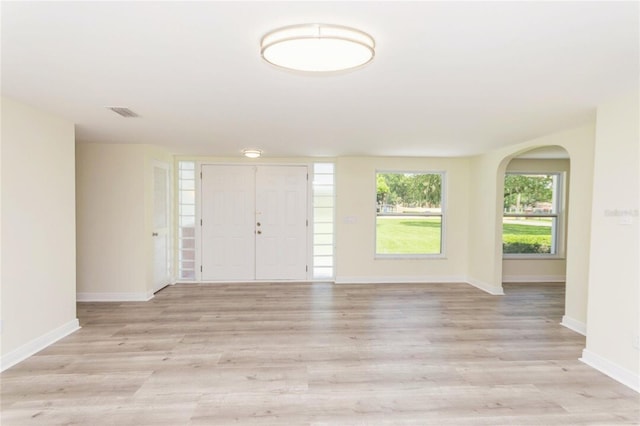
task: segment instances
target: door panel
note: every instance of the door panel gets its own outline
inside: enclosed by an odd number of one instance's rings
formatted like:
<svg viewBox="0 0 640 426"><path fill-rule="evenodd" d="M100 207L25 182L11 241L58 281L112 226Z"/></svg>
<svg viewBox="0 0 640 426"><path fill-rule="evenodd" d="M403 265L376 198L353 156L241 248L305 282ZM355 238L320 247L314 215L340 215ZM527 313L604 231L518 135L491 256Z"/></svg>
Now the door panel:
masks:
<svg viewBox="0 0 640 426"><path fill-rule="evenodd" d="M307 238L307 168L303 166L266 166L257 168L256 177L256 264L255 277L260 280L271 279L279 279L302 280L306 279Z"/></svg>
<svg viewBox="0 0 640 426"><path fill-rule="evenodd" d="M306 279L307 241L307 168L303 166L237 166L203 165L201 191L201 236L202 280L262 280L277 279L300 280Z"/></svg>
<svg viewBox="0 0 640 426"><path fill-rule="evenodd" d="M255 243L254 224L255 202L255 180L253 167L209 165L202 165L201 199L201 238L202 280L253 280L255 276Z"/></svg>
<svg viewBox="0 0 640 426"><path fill-rule="evenodd" d="M160 163L153 166L153 229L152 233L154 250L153 253L153 290L154 292L159 290L171 282L171 273L169 251L170 247L169 232L169 205L169 166Z"/></svg>

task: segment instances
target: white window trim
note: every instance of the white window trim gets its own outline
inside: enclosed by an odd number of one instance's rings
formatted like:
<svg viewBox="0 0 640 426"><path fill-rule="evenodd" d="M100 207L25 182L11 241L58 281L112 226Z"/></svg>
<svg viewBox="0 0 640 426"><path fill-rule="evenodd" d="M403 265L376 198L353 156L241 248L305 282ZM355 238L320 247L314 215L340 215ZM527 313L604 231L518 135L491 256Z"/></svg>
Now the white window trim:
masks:
<svg viewBox="0 0 640 426"><path fill-rule="evenodd" d="M336 274L336 233L335 229L336 225L336 165L334 161L317 161L310 164L310 208L310 236L309 238L311 259L309 263L310 267L310 277L314 280L325 280L334 281ZM315 241L316 230L315 203L316 192L313 184L316 174L315 166L318 164L332 164L332 194L331 217L332 233L331 231L332 240L332 244L319 244L320 246L331 246L331 255L316 256L315 251L316 244ZM317 265L314 263L317 257L327 257L331 259L331 267L332 271L331 276L316 276L315 272ZM330 175L327 173L318 173L318 175Z"/></svg>
<svg viewBox="0 0 640 426"><path fill-rule="evenodd" d="M563 260L566 258L565 247L566 243L565 226L566 221L565 208L566 203L565 194L565 171L531 171L525 172L520 171L516 172L506 172L505 175L536 175L553 175L557 177L555 195L557 211L555 214L518 214L520 213L508 214L502 213L502 220L506 217L556 217L555 236L552 229L552 245L555 246L555 253L503 253L503 259L508 260ZM502 232L501 234L501 244L502 242Z"/></svg>
<svg viewBox="0 0 640 426"><path fill-rule="evenodd" d="M404 254L391 254L377 253L377 216L400 216L402 215L384 214L377 214L377 204L375 205L374 210L375 215L373 224L374 230L373 256L375 260L404 260L437 259L446 259L446 223L447 177L446 171L442 170L398 170L376 169L374 175L373 184L374 202L375 202L377 191L377 174L441 174L441 213L426 213L418 215L420 216L441 216L441 222L440 253Z"/></svg>
<svg viewBox="0 0 640 426"><path fill-rule="evenodd" d="M175 188L176 192L175 203L175 236L176 243L173 251L175 262L175 280L178 282L194 282L197 278L198 251L194 245L194 277L192 278L183 278L182 275L183 270L181 262L181 250L180 248L182 240L180 236L180 205L181 207L180 198L181 193L180 185L181 181L180 174L180 162L194 163L194 191L197 191L198 187L197 170L196 171L197 163L195 160L187 159L176 159L175 164ZM198 243L196 220L194 220L194 244ZM195 219L197 219L197 192L194 196Z"/></svg>

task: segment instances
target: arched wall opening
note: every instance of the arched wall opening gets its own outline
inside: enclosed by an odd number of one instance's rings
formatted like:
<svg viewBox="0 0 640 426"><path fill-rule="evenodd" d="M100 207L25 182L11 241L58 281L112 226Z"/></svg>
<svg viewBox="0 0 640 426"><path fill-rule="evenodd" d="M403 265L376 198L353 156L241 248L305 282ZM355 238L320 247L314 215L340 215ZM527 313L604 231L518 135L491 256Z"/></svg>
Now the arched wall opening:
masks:
<svg viewBox="0 0 640 426"><path fill-rule="evenodd" d="M569 153L562 147L557 145L534 148L513 156L506 164L503 178L504 184L502 192L496 195L502 199L502 283L518 283L524 285L528 283L558 283L564 285L566 278L566 258L567 246L569 193L571 173Z"/></svg>
<svg viewBox="0 0 640 426"><path fill-rule="evenodd" d="M560 324L586 336L587 303L588 295L591 212L595 131L593 123L584 126L545 136L488 154L481 160L485 166L493 162L495 175L495 203L491 207L494 213L495 225L492 236L494 250L482 256L486 263L493 265L495 284L502 288L503 269L502 248L502 221L504 205L504 176L511 161L520 156L538 149L560 152L566 151L570 164L570 176L566 184L567 197L565 201L566 211L565 244L565 312ZM506 276L513 271L505 267Z"/></svg>

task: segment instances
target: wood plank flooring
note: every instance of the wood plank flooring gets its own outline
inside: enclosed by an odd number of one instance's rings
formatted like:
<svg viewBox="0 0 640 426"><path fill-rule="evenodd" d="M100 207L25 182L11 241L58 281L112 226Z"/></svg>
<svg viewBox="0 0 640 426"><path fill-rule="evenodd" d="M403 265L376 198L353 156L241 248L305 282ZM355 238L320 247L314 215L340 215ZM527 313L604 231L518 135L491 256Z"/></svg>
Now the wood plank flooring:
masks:
<svg viewBox="0 0 640 426"><path fill-rule="evenodd" d="M564 287L557 284L505 285L506 296L491 296L465 284L383 285L349 285L278 283L242 283L207 285L179 285L168 287L147 303L78 303L78 314L82 329L1 374L1 425L363 425L611 425L640 423L640 395L578 361L585 344L583 337L559 325L564 309Z"/></svg>

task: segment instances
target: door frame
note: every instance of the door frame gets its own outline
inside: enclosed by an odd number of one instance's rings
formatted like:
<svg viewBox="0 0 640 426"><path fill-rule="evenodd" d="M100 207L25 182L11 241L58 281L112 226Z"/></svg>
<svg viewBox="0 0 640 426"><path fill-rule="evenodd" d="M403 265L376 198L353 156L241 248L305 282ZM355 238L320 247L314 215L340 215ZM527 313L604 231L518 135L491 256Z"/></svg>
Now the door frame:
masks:
<svg viewBox="0 0 640 426"><path fill-rule="evenodd" d="M308 265L305 281L311 281L313 274L313 197L312 176L313 162L293 162L289 163L275 162L257 162L253 163L243 162L227 162L217 161L195 160L196 180L195 184L196 200L196 225L202 222L201 184L202 180L202 166L206 165L219 166L238 166L261 167L265 166L282 167L286 167L303 166L307 168L307 218L308 222L306 238L306 264ZM200 266L202 263L202 234L200 229L195 234L196 254L195 252L196 265L195 282L219 283L236 282L242 281L231 281L219 280L221 281L202 280L202 272ZM255 279L250 282L296 282L292 280L257 280Z"/></svg>
<svg viewBox="0 0 640 426"><path fill-rule="evenodd" d="M174 176L172 163L162 161L155 159L149 161L151 180L151 230L152 262L151 289L153 293L158 291L165 287L174 283L175 277L174 273L176 265L174 259L174 211L173 182ZM167 248L166 246L167 272L167 282L157 286L155 272L155 244L154 237L155 229L154 222L155 198L155 168L160 168L166 170L167 183L166 194L167 200L166 209L167 229L166 234Z"/></svg>

